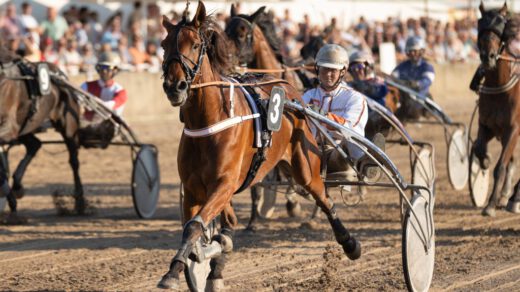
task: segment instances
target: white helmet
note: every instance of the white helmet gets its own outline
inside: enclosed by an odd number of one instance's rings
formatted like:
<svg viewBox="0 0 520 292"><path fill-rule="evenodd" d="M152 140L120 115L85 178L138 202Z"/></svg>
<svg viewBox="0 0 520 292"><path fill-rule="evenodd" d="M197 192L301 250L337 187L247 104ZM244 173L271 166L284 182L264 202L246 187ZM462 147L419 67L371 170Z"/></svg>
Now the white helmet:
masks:
<svg viewBox="0 0 520 292"><path fill-rule="evenodd" d="M115 69L116 68L120 65L121 61L120 57L116 54L112 52L103 52L99 57L98 61L96 65L97 66L101 65L102 66L108 66Z"/></svg>
<svg viewBox="0 0 520 292"><path fill-rule="evenodd" d="M405 52L407 53L412 50L420 50L425 49L425 43L423 39L419 37L415 36L411 37L409 37L406 42L405 48Z"/></svg>
<svg viewBox="0 0 520 292"><path fill-rule="evenodd" d="M374 64L374 60L371 54L365 51L357 51L352 54L351 54L349 59L350 63L366 63L370 65L372 65Z"/></svg>
<svg viewBox="0 0 520 292"><path fill-rule="evenodd" d="M348 53L342 46L335 44L327 44L321 48L318 52L316 56L316 65L319 67L323 67L340 70L348 67L349 61Z"/></svg>

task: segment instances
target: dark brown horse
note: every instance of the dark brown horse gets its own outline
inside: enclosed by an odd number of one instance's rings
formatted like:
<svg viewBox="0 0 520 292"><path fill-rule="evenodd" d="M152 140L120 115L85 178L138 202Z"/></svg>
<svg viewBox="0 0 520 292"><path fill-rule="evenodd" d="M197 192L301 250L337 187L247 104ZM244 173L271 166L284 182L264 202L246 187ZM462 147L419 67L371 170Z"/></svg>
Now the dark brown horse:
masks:
<svg viewBox="0 0 520 292"><path fill-rule="evenodd" d="M248 175L253 159L258 150L254 148L254 130L252 120L244 121L217 133L197 138L188 133L208 128L217 123L227 121L232 117L251 115L251 111L241 89L237 85L233 89L219 82L229 82L223 75L229 71L229 45L225 34L211 18L206 16L204 4L200 1L192 22L185 19L174 26L165 16L162 22L168 33L162 44L164 51L164 61L163 66L164 80L163 87L172 106L179 106L185 123L185 128L179 145L178 160L179 175L184 187L184 229L181 248L173 259L169 270L157 285L162 288L178 288L180 274L185 268L187 259L190 254L197 257L197 249L193 249L195 243L201 236L205 228L215 217L223 212L222 223L226 228L233 228L237 222L231 206L231 200L234 194L242 185ZM298 112L283 111L281 131L273 132L271 146L267 149L265 159L251 184L258 182L280 161L284 161L290 171L290 175L312 195L329 220L336 238L349 258L356 259L361 255L360 245L349 233L336 214L332 201L326 197L324 184L320 177L320 156L319 149L304 116ZM265 84L252 87L263 99L267 98L275 85L282 87L289 99L301 100L298 91L291 86L270 76L260 79L250 76L244 78L247 83L261 82ZM210 274L211 279L221 278L222 266L216 267L212 265L213 269L221 272ZM234 98L229 97L232 89Z"/></svg>
<svg viewBox="0 0 520 292"><path fill-rule="evenodd" d="M28 151L18 166L13 176L13 190L8 189L8 179L4 173L0 174L0 182L1 190L7 198L11 212L9 222L17 223L17 205L16 196L23 192L22 177L28 165L42 144L34 134L46 121L50 121L54 127L63 137L69 153L69 162L73 170L75 187L75 208L80 215L85 209L85 203L79 170L78 150L79 146L77 137L79 105L68 90L60 88L51 83L50 93L45 95L33 95L25 84L36 75L36 65L23 61L20 57L11 54L2 48L0 54L0 144L15 143L23 143ZM48 64L53 74L61 74L55 66ZM22 70L30 71L28 75L22 74Z"/></svg>
<svg viewBox="0 0 520 292"><path fill-rule="evenodd" d="M510 43L518 34L520 27L519 19L508 19L506 3L501 9L485 11L482 2L479 7L482 14L479 24L478 44L480 52L481 67L484 71L484 81L479 93L479 120L478 135L473 148L473 152L479 160L482 168L487 169L489 165L489 159L487 153L487 145L490 140L496 137L503 147L494 170L494 181L491 195L488 203L483 211L483 215L495 216L495 210L497 206L502 207L506 205L511 191L514 153L520 131L520 87L518 81L519 56L515 56L510 50ZM518 184L515 188L516 196L518 196ZM498 202L499 193L501 197Z"/></svg>
<svg viewBox="0 0 520 292"><path fill-rule="evenodd" d="M286 62L280 52L280 48L282 44L281 40L276 36L274 22L271 16L265 12L265 6L261 7L257 11L250 15L242 14L237 13L234 4L231 5L231 19L225 29L226 33L236 46L238 54L238 61L240 65L252 69L278 70L286 68ZM275 77L284 79L300 90L304 90L303 85L296 71L287 71L283 72L271 72Z"/></svg>

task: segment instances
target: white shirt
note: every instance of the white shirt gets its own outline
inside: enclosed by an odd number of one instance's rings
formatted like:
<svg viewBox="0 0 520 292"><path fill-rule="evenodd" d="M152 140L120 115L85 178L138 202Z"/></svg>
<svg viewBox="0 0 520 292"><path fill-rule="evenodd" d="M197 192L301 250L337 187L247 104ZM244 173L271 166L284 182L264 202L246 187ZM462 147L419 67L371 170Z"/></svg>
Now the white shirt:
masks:
<svg viewBox="0 0 520 292"><path fill-rule="evenodd" d="M365 96L347 85L343 80L337 88L330 92L326 92L323 88L319 87L306 91L301 99L307 104L313 104L318 106L326 113L332 113L345 119L344 126L351 128L357 133L363 136L365 135L365 128L368 118L368 110Z"/></svg>

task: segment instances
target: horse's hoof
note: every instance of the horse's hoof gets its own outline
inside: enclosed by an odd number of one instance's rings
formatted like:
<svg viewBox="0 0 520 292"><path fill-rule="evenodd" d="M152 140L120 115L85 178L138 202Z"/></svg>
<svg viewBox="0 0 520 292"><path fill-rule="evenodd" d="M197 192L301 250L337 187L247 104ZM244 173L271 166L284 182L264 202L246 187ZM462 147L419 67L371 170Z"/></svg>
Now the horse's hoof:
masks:
<svg viewBox="0 0 520 292"><path fill-rule="evenodd" d="M361 246L359 242L355 238L351 237L346 242L342 244L343 249L345 253L350 260L356 260L360 258L361 254Z"/></svg>
<svg viewBox="0 0 520 292"><path fill-rule="evenodd" d="M166 274L165 274L157 285L157 288L164 289L180 290L180 283L179 279L172 276L168 273Z"/></svg>
<svg viewBox="0 0 520 292"><path fill-rule="evenodd" d="M320 230L319 225L316 221L312 220L308 220L308 221L301 223L300 227L301 229L314 230Z"/></svg>
<svg viewBox="0 0 520 292"><path fill-rule="evenodd" d="M209 280L208 281L205 290L205 292L218 292L225 291L224 279L211 279Z"/></svg>
<svg viewBox="0 0 520 292"><path fill-rule="evenodd" d="M257 229L256 225L248 225L245 229L246 232L254 233L256 232L258 228Z"/></svg>
<svg viewBox="0 0 520 292"><path fill-rule="evenodd" d="M289 216L295 218L296 218L300 217L302 212L300 203L299 202L295 202L287 201L286 206L287 211Z"/></svg>
<svg viewBox="0 0 520 292"><path fill-rule="evenodd" d="M496 215L496 209L493 207L485 207L487 208L483 209L482 214L484 216L495 217Z"/></svg>
<svg viewBox="0 0 520 292"><path fill-rule="evenodd" d="M13 187L12 192L17 199L20 199L24 197L25 191L23 187L24 186L21 186L17 188Z"/></svg>
<svg viewBox="0 0 520 292"><path fill-rule="evenodd" d="M509 198L504 196L502 196L499 201L498 205L496 205L500 208L503 208L507 206L509 201Z"/></svg>
<svg viewBox="0 0 520 292"><path fill-rule="evenodd" d="M506 208L506 210L512 213L519 214L520 212L520 202L510 201L508 201Z"/></svg>
<svg viewBox="0 0 520 292"><path fill-rule="evenodd" d="M28 220L27 218L20 216L15 213L9 213L1 219L1 224L6 225L22 225L27 224Z"/></svg>

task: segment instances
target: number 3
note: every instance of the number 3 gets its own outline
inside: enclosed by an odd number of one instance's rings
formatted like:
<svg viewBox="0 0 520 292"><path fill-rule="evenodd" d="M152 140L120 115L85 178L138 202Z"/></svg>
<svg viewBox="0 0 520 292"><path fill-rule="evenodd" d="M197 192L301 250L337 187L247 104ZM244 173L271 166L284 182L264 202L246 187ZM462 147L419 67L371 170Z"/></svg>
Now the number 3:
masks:
<svg viewBox="0 0 520 292"><path fill-rule="evenodd" d="M280 96L277 92L273 97L272 100L275 104L275 105L273 108L274 112L271 112L270 115L270 119L273 124L275 124L278 120L280 115L279 111L279 107L281 100Z"/></svg>

